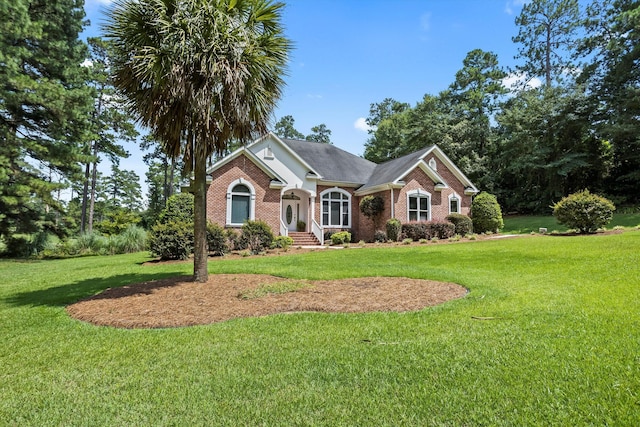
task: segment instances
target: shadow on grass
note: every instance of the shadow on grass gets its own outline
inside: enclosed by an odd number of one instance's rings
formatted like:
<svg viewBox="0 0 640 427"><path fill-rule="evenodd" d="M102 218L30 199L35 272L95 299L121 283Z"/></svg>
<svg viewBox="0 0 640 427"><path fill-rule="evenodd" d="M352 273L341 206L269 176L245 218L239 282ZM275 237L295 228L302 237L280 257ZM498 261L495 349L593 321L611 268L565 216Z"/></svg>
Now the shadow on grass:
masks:
<svg viewBox="0 0 640 427"><path fill-rule="evenodd" d="M118 288L142 282L146 282L179 276L180 280L184 281L189 280L190 276L185 276L183 270L174 272L169 272L145 274L124 274L101 278L93 278L53 287L18 293L5 298L6 304L17 306L51 306L56 307L68 305L97 294L109 288ZM173 286L177 280L167 280L164 285L152 283L129 289L136 290L132 293L150 292L154 288L165 286Z"/></svg>

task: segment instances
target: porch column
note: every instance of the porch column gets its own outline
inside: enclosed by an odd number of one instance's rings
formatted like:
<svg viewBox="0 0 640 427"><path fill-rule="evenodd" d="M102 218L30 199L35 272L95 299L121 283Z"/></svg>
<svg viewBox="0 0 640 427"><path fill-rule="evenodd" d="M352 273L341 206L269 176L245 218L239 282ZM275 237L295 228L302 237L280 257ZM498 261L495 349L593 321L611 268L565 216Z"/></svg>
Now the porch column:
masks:
<svg viewBox="0 0 640 427"><path fill-rule="evenodd" d="M311 227L315 218L315 196L311 197L310 198L310 213L311 221L308 221L310 226Z"/></svg>

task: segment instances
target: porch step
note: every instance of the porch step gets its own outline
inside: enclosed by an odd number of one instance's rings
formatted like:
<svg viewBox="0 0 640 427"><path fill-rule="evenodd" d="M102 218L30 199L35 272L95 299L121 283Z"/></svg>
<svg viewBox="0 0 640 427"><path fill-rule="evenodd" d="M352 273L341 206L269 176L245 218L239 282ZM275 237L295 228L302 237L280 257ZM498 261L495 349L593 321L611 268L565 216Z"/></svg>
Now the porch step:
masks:
<svg viewBox="0 0 640 427"><path fill-rule="evenodd" d="M293 246L320 246L320 243L313 233L303 232L289 232L288 234L294 241Z"/></svg>

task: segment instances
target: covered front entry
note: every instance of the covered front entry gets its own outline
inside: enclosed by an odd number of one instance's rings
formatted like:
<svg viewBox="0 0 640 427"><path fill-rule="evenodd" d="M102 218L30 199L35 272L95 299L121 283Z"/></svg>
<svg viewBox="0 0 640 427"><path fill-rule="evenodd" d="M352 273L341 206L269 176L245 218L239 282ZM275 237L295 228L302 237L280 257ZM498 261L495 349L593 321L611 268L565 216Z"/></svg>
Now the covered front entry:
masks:
<svg viewBox="0 0 640 427"><path fill-rule="evenodd" d="M306 223L307 224L309 197L304 193L299 191L291 190L282 195L282 207L281 218L282 222L286 227L288 231L293 232L297 231L298 227L298 222L305 222L305 228L299 231L307 231Z"/></svg>

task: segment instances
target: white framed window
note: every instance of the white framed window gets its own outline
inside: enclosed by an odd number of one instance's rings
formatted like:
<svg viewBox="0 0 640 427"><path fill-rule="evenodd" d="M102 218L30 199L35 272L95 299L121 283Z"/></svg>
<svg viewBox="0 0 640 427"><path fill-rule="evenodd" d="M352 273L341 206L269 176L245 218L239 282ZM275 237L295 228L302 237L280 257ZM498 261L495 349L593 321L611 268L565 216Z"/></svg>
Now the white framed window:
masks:
<svg viewBox="0 0 640 427"><path fill-rule="evenodd" d="M448 196L449 200L449 213L460 213L461 201L460 197L456 194L451 194Z"/></svg>
<svg viewBox="0 0 640 427"><path fill-rule="evenodd" d="M232 226L242 226L245 221L255 219L255 189L247 180L238 179L230 184L227 191L227 203L226 224Z"/></svg>
<svg viewBox="0 0 640 427"><path fill-rule="evenodd" d="M347 192L337 188L325 190L325 191L321 193L321 210L322 226L329 227L344 228L348 228L352 225L350 224L351 212L351 195Z"/></svg>
<svg viewBox="0 0 640 427"><path fill-rule="evenodd" d="M423 190L416 190L407 194L407 209L408 221L431 221L431 194Z"/></svg>

